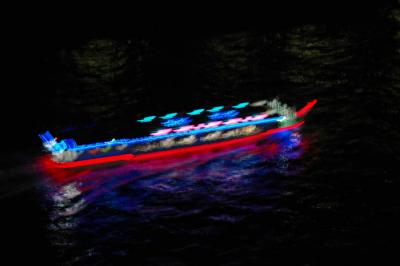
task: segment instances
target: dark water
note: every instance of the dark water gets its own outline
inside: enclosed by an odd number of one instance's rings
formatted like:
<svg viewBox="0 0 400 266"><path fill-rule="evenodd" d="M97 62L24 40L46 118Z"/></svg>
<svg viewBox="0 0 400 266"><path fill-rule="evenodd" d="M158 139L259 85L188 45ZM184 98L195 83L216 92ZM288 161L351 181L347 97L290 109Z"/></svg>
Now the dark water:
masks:
<svg viewBox="0 0 400 266"><path fill-rule="evenodd" d="M400 125L400 9L392 7L381 10L370 23L293 25L270 30L250 30L193 37L175 36L169 39L154 37L86 39L44 44L36 51L39 56L27 64L38 67L34 72L42 87L39 94L21 99L21 105L29 106L32 101L39 104L23 114L27 129L19 134L21 141L2 155L1 185L2 237L7 248L1 250L15 261L23 259L56 265L287 265L324 265L377 263L386 265L388 260L396 257L399 246L400 198L400 181L398 170L400 143L399 129ZM41 169L40 145L35 133L50 128L61 136L78 136L78 142L102 140L108 136L119 137L129 136L137 116L212 105L275 97L298 107L316 97L319 101L301 131L279 136L264 143L156 161L111 168L66 173Z"/></svg>

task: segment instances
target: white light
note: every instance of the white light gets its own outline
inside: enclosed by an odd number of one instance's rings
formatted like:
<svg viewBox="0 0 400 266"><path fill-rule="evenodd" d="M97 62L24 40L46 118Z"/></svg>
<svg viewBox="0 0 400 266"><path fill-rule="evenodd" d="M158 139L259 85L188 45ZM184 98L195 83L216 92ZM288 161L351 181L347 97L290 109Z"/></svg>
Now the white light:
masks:
<svg viewBox="0 0 400 266"><path fill-rule="evenodd" d="M281 117L283 118L277 119L277 121L281 122L287 119L287 117L285 116Z"/></svg>

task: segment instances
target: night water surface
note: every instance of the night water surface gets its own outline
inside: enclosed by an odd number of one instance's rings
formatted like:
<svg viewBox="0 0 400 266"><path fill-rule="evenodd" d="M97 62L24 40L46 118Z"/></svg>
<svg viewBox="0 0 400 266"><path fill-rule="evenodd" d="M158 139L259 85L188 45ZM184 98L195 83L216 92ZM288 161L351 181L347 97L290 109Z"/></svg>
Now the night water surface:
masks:
<svg viewBox="0 0 400 266"><path fill-rule="evenodd" d="M117 38L90 38L72 42L50 44L36 51L38 60L27 63L36 67L43 91L33 99L22 99L22 104L33 100L39 104L23 115L29 129L21 133L21 142L2 155L1 184L1 200L3 240L8 248L1 250L17 261L22 258L54 265L332 265L376 263L381 266L399 250L400 199L399 155L400 147L400 9L390 8L380 13L379 23L342 25L308 24L265 30L248 30L187 38L179 36L161 40L157 37ZM74 137L79 144L129 136L139 130L133 121L144 116L276 97L298 108L316 98L318 103L306 118L306 123L301 129L279 134L262 142L174 157L102 168L65 171L46 168L38 133L48 129L61 138Z"/></svg>

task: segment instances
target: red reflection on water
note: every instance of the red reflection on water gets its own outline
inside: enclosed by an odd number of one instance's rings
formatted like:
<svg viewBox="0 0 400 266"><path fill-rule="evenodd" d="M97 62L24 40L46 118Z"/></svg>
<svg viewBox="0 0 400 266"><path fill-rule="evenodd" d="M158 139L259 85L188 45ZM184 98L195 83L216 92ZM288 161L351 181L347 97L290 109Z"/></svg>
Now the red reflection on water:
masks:
<svg viewBox="0 0 400 266"><path fill-rule="evenodd" d="M260 156L266 160L273 157L282 150L286 143L282 141L266 138L265 137L273 134L277 135L297 129L305 122L301 121L293 125L281 128L273 129L259 134L238 139L192 147L187 147L174 150L163 151L135 156L130 154L131 159L127 161L119 160L110 160L108 165L92 165L91 168L85 167L64 169L55 166L59 165L51 160L50 156L42 156L39 160L39 165L50 178L56 182L63 184L79 180L85 181L86 184L90 180L98 180L105 178L122 175L135 172L136 177L146 176L158 173L172 169L176 170L187 167L195 167L203 164L213 159L223 155L237 152L238 156L256 155ZM80 166L88 166L86 163Z"/></svg>

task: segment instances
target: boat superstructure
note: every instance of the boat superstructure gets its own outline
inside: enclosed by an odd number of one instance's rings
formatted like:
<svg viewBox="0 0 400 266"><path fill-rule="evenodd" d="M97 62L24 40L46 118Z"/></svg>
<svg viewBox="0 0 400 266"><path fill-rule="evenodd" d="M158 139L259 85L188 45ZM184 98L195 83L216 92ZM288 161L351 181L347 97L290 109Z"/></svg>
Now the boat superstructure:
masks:
<svg viewBox="0 0 400 266"><path fill-rule="evenodd" d="M297 128L304 123L303 118L317 102L315 99L298 111L275 99L271 101L264 100L253 102L243 102L230 106L216 106L208 108L201 108L183 112L168 113L160 116L154 115L146 116L135 121L139 124L149 126L153 128L147 136L118 139L88 144L79 144L73 139L66 139L57 141L48 130L39 135L47 151L51 153L52 159L59 167L67 168L107 162L137 159L182 152L194 152L200 149L216 147L223 145L230 145L240 142L249 141L282 131Z"/></svg>

